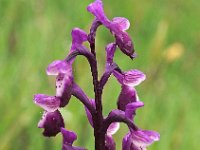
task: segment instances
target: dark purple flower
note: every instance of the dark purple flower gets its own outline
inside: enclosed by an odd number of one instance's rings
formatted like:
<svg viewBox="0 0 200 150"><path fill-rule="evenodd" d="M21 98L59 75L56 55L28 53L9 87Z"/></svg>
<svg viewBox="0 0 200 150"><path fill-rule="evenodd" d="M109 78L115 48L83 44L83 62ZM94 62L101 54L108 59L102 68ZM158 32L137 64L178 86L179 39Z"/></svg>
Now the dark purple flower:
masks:
<svg viewBox="0 0 200 150"><path fill-rule="evenodd" d="M41 107L45 110L49 112L53 112L57 110L59 108L60 104L60 99L58 97L54 96L50 96L43 94L37 94L34 96L34 100L35 104L36 104Z"/></svg>
<svg viewBox="0 0 200 150"><path fill-rule="evenodd" d="M86 150L86 149L78 147L72 146L73 143L77 138L76 134L74 132L66 130L65 128L61 128L61 132L63 137L63 141L62 150Z"/></svg>
<svg viewBox="0 0 200 150"><path fill-rule="evenodd" d="M138 70L130 70L130 71L119 73L121 72L114 71L113 73L114 75L117 79L121 85L121 90L120 94L118 98L118 109L123 110L125 110L127 104L130 103L134 102L139 101L139 99L137 95L137 92L134 87L138 85L143 81L144 81L146 77L145 74Z"/></svg>
<svg viewBox="0 0 200 150"><path fill-rule="evenodd" d="M44 111L42 118L39 122L38 125L39 128L44 128L43 135L48 137L55 136L60 132L60 128L63 127L64 127L64 122L62 116L58 110L57 110L53 112L50 112Z"/></svg>
<svg viewBox="0 0 200 150"><path fill-rule="evenodd" d="M123 139L122 148L122 150L146 150L146 147L150 145L154 142L159 140L160 138L160 137L159 133L158 133L154 131L146 130L138 130L136 131L132 131L126 135Z"/></svg>
<svg viewBox="0 0 200 150"><path fill-rule="evenodd" d="M46 71L48 75L56 75L56 97L60 98L60 107L64 107L67 103L68 105L69 100L71 97L72 87L73 83L73 79L72 68L71 64L70 64L63 60L57 60L53 62L48 66L47 71Z"/></svg>
<svg viewBox="0 0 200 150"><path fill-rule="evenodd" d="M129 28L130 24L130 23L126 18L120 17L113 18L113 20L111 21L107 18L104 12L103 8L103 4L101 0L95 0L95 2L91 3L87 8L87 10L93 14L96 18L98 20L106 27L110 30L115 37L116 38L116 42L121 51L125 54L132 58L136 57L135 56L134 52L134 48L133 43L130 37L127 32L124 32Z"/></svg>

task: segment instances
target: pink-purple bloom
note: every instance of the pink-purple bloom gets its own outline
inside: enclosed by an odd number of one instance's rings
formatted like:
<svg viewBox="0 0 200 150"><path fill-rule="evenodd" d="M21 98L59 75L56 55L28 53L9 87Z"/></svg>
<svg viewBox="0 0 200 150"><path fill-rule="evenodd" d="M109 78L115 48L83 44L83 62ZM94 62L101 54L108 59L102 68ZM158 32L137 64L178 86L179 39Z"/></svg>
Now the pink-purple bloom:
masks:
<svg viewBox="0 0 200 150"><path fill-rule="evenodd" d="M94 130L95 146L95 150L116 150L116 144L113 135L116 134L119 129L121 123L125 123L129 130L122 141L122 150L146 150L146 148L154 142L159 140L160 136L158 132L147 130L143 130L136 125L134 118L136 115L136 110L144 106L143 102L139 100L136 88L140 83L144 81L146 77L144 73L136 69L124 71L113 61L116 50L118 48L126 55L133 59L136 56L132 40L129 34L126 32L130 26L128 19L121 17L116 17L111 20L110 21L104 12L102 0L95 0L94 2L88 5L87 10L95 16L94 20L90 29L89 34L78 28L74 28L71 33L72 39L71 47L68 54L62 59L56 60L49 64L46 70L47 75L52 75L56 77L55 86L55 93L53 96L44 94L38 94L34 95L34 103L44 110L42 117L38 124L38 127L43 129L43 135L49 137L55 136L59 133L61 133L63 138L62 150L87 150L84 148L74 146L74 142L77 138L76 133L65 128L64 120L59 110L68 105L72 96L76 97L84 106L89 123ZM89 98L85 92L81 89L74 79L73 70L73 62L79 55L84 56L88 61L90 65L94 88L94 98ZM111 31L112 35L115 37L115 41L112 42L105 47L106 57L106 61L105 70L103 74L99 79L98 74L98 69L95 45L96 34L97 30L100 25L102 25ZM102 95L104 87L111 75L113 74L121 87L121 91L116 101L117 109L111 110L109 114L105 116L103 114ZM90 46L90 50L82 44L87 41ZM111 103L114 100L110 100Z"/></svg>
<svg viewBox="0 0 200 150"><path fill-rule="evenodd" d="M159 140L160 139L160 135L157 132L148 130L140 130L136 131L133 131L128 133L123 139L122 150L146 150L147 146L151 145L154 142Z"/></svg>
<svg viewBox="0 0 200 150"><path fill-rule="evenodd" d="M95 0L95 2L91 3L87 8L87 10L93 14L96 18L99 21L107 28L111 31L111 33L115 36L116 42L121 51L128 56L132 58L136 57L135 56L133 43L130 37L127 32L125 32L129 27L130 26L130 22L126 18L120 17L113 18L113 20L112 21L108 19L104 12L102 0Z"/></svg>

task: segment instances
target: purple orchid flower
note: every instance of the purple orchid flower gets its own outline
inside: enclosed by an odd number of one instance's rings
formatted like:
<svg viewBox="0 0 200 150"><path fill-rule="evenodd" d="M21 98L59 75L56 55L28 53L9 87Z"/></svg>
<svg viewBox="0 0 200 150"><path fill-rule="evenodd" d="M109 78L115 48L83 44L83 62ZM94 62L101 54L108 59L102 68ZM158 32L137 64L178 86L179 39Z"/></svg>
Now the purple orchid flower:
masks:
<svg viewBox="0 0 200 150"><path fill-rule="evenodd" d="M130 130L130 132L123 138L122 149L123 150L145 150L147 146L151 145L154 141L158 141L160 138L160 134L154 131L144 130L139 129L137 130ZM132 120L133 120L135 115L136 115L135 110L139 108L144 106L143 102L138 101L136 102L130 103L126 106L125 115Z"/></svg>
<svg viewBox="0 0 200 150"><path fill-rule="evenodd" d="M58 109L60 105L60 99L58 97L54 96L50 96L42 94L38 94L34 96L34 100L36 104L43 108L45 110L43 114L42 119L39 121L38 126L40 128L44 128L44 130L43 135L46 136L50 137L51 136L56 136L56 134L60 132L60 128L63 127L64 127L64 123L63 118L61 114Z"/></svg>
<svg viewBox="0 0 200 150"><path fill-rule="evenodd" d="M129 129L129 131L123 139L122 146L122 150L145 150L147 146L151 145L154 141L158 141L160 137L159 133L153 131L143 130L136 126L134 120L136 113L136 109L144 106L144 103L139 100L135 87L145 80L146 77L144 73L138 70L122 71L119 67L113 60L116 49L118 46L122 52L131 58L135 57L135 54L132 40L126 31L130 25L129 21L125 18L120 17L116 17L111 20L108 19L105 14L103 8L102 0L96 0L88 6L87 10L97 18L95 18L88 34L84 31L78 28L74 28L71 33L72 39L71 47L69 52L63 60L58 60L54 61L47 67L46 71L47 75L52 75L56 76L56 94L53 96L42 94L36 94L34 97L34 103L44 109L44 112L42 118L38 123L38 127L43 129L43 135L48 137L55 136L61 132L63 139L62 150L86 150L86 149L74 146L72 145L77 138L77 134L64 128L65 124L62 116L59 110L61 107L65 107L69 102L72 96L76 97L85 107L87 117L90 124L94 130L95 144L95 150L116 150L116 144L113 136L118 130L121 123L125 123ZM75 81L72 70L72 65L77 55L83 55L89 62L93 79L94 91L95 99L89 99L88 97ZM111 31L116 40L106 46L106 62L105 71L101 77L98 76L98 67L95 46L95 41L97 29L100 25L103 25ZM104 87L112 73L121 85L121 91L119 95L117 103L118 109L111 110L106 118L103 114L102 95ZM88 41L90 45L90 50L82 43Z"/></svg>
<svg viewBox="0 0 200 150"><path fill-rule="evenodd" d="M134 102L139 101L139 100L136 89L134 87L138 85L143 81L144 81L146 77L145 74L138 70L130 70L130 71L119 73L121 72L114 71L113 73L114 75L121 85L121 92L118 98L118 108L121 110L125 110L126 105L132 102Z"/></svg>
<svg viewBox="0 0 200 150"><path fill-rule="evenodd" d="M127 32L124 32L129 29L130 23L127 18L119 17L113 18L113 20L111 21L107 18L104 12L103 5L102 1L100 0L95 0L95 2L91 3L87 8L87 10L93 14L96 18L98 20L107 28L111 31L114 36L115 36L116 42L121 51L125 54L131 58L135 58L134 49L133 43L130 37Z"/></svg>

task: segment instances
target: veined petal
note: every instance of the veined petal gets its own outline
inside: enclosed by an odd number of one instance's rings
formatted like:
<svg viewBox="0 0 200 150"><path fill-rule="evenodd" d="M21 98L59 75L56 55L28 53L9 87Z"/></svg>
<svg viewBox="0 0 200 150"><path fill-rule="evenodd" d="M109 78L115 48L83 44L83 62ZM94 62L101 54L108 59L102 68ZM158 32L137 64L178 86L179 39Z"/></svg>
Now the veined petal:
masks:
<svg viewBox="0 0 200 150"><path fill-rule="evenodd" d="M123 17L116 17L112 19L112 23L117 25L118 27L121 31L125 31L129 29L130 25L130 24L129 20Z"/></svg>
<svg viewBox="0 0 200 150"><path fill-rule="evenodd" d="M59 74L56 79L56 96L60 98L61 102L60 107L64 107L67 103L68 104L69 101L71 97L72 91L73 79L72 75L66 74Z"/></svg>
<svg viewBox="0 0 200 150"><path fill-rule="evenodd" d="M47 67L46 72L48 75L58 75L60 73L66 74L70 74L71 72L71 66L66 62L62 60L57 60L55 61L54 61Z"/></svg>
<svg viewBox="0 0 200 150"><path fill-rule="evenodd" d="M50 112L44 111L42 118L39 122L38 125L39 128L44 128L43 135L48 137L55 136L60 132L60 128L63 127L64 127L64 121L62 117L62 116L58 110L54 111L56 112Z"/></svg>
<svg viewBox="0 0 200 150"><path fill-rule="evenodd" d="M135 147L141 148L145 148L144 149L148 146L152 144L154 142L159 140L160 138L160 137L159 133L155 132L156 131L144 130L139 130L137 131L132 131L131 135L131 139L132 143Z"/></svg>
<svg viewBox="0 0 200 150"><path fill-rule="evenodd" d="M57 110L59 108L60 104L60 99L58 97L54 96L50 96L43 94L37 94L35 95L34 96L34 100L35 104L36 104L41 107L45 110L49 112L53 112Z"/></svg>
<svg viewBox="0 0 200 150"><path fill-rule="evenodd" d="M110 125L107 130L107 135L111 135L110 136L115 134L119 129L120 125L118 122L117 122L110 124Z"/></svg>
<svg viewBox="0 0 200 150"><path fill-rule="evenodd" d="M123 139L123 143L122 146L123 144L122 150L146 150L146 147L150 145L154 142L159 140L160 138L160 137L159 133L155 132L156 131L144 130L138 130L136 131L132 131L127 134Z"/></svg>
<svg viewBox="0 0 200 150"><path fill-rule="evenodd" d="M128 104L134 102L139 101L136 90L133 88L128 86L122 85L122 88L120 94L118 98L118 103L117 101L118 107L118 109L125 111L127 103Z"/></svg>
<svg viewBox="0 0 200 150"><path fill-rule="evenodd" d="M140 101L135 101L137 102L133 102L126 105L125 113L126 117L131 118L129 119L133 119L133 117L135 114L136 109L144 106L144 103Z"/></svg>
<svg viewBox="0 0 200 150"><path fill-rule="evenodd" d="M146 77L144 73L138 70L134 69L135 70L131 70L124 73L124 77L123 82L124 84L129 86L134 87L138 85L143 81L147 78Z"/></svg>
<svg viewBox="0 0 200 150"><path fill-rule="evenodd" d="M72 46L71 51L72 51L77 48L75 47L78 46L82 44L83 42L87 41L87 33L84 31L78 28L74 28L71 33L72 37Z"/></svg>

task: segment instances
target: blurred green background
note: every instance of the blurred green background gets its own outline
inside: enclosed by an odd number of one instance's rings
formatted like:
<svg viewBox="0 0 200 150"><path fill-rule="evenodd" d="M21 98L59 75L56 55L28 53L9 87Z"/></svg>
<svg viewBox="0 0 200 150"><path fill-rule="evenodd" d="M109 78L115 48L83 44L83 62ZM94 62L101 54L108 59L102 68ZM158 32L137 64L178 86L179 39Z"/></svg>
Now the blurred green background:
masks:
<svg viewBox="0 0 200 150"><path fill-rule="evenodd" d="M199 150L200 130L200 101L199 97L200 87L200 79L198 76L200 72L200 21L199 17L200 11L200 4L198 0L142 0L138 1L134 0L104 0L106 14L111 18L118 16L123 16L129 19L131 23L131 27L128 31L133 38L138 56L133 62L118 50L115 56L115 60L123 70L128 70L134 68L142 70L147 76L147 80L137 87L140 99L145 102L145 106L138 111L135 122L138 126L144 129L157 130L161 135L161 139L148 148L151 150L189 150L187 149ZM0 0L0 103L0 150L60 150L62 141L60 134L55 138L44 138L42 135L42 130L37 128L37 124L42 114L42 109L38 107L33 103L32 98L35 93L55 94L54 81L54 77L49 77L45 74L45 70L48 64L57 59L62 59L67 55L71 42L71 31L73 27L79 27L88 32L93 18L86 10L87 5L93 1L91 0ZM77 132L78 138L74 145L84 146L90 150L94 149L93 133L88 123L85 115L83 106L73 97L68 106L61 110L64 117L67 128ZM75 80L91 98L94 96L91 75L86 59L79 56L74 65L74 70ZM110 110L116 108L116 101L120 90L120 86L112 76L105 88L103 96L104 114L108 114ZM102 73L105 65L105 52L104 48L106 44L114 40L107 29L100 27L97 37L97 52L98 56L100 73ZM114 137L116 139L118 150L121 150L121 140L128 130L126 126L121 123L121 128Z"/></svg>

